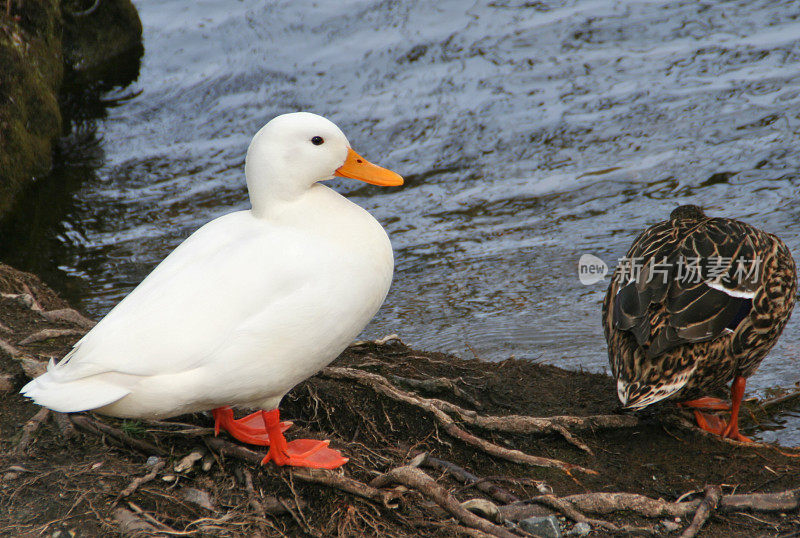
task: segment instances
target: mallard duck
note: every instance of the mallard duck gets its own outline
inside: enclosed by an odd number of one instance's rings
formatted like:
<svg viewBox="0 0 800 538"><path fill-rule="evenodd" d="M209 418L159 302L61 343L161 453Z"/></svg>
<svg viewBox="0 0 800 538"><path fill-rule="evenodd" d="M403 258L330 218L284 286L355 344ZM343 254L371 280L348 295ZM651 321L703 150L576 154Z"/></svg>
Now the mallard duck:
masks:
<svg viewBox="0 0 800 538"><path fill-rule="evenodd" d="M393 274L393 254L388 236L375 217L319 182L340 176L386 186L402 185L402 176L370 163L354 151L340 129L327 119L306 112L277 116L256 133L247 152L245 174L252 208L223 216L204 225L183 242L73 347L69 354L23 388L21 392L43 406L62 412L92 411L117 417L156 419L212 409L216 430L225 429L238 440L271 447L263 461L283 465L334 468L348 461L322 441L302 439L287 442L282 432L290 425L279 421L278 405L285 393L336 358L376 313L387 294ZM235 421L230 406L251 407L260 411Z"/></svg>
<svg viewBox="0 0 800 538"><path fill-rule="evenodd" d="M683 205L672 211L670 218L647 229L637 238L615 271L603 303L603 322L612 372L616 379L619 399L625 408L640 409L663 400L687 400L681 404L693 408L699 427L723 436L741 441L750 441L738 430L738 415L747 379L774 345L789 319L795 303L797 282L795 262L787 246L777 237L745 223L727 218L709 217L696 205ZM700 397L705 392L720 388L731 381L731 405L711 397ZM700 409L730 409L730 419L726 424L714 415L702 413Z"/></svg>

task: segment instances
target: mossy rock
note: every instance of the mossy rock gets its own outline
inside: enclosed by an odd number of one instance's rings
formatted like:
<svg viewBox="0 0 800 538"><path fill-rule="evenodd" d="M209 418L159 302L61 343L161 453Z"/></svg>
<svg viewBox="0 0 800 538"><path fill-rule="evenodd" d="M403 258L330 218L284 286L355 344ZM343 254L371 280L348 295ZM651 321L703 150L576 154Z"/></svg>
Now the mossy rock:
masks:
<svg viewBox="0 0 800 538"><path fill-rule="evenodd" d="M51 164L52 143L61 133L61 116L56 96L63 77L63 62L61 53L59 1L53 0L26 0L24 10L15 17L19 20L2 20L6 31L0 33L0 214L8 209L16 193L33 177L47 172Z"/></svg>
<svg viewBox="0 0 800 538"><path fill-rule="evenodd" d="M11 17L7 16L4 9L0 9L0 217L7 212L18 193L36 177L47 174L52 164L53 146L62 133L62 117L58 96L64 79L65 65L72 74L80 73L83 81L119 79L120 72L124 71L124 84L132 79L129 73L131 63L125 56L136 55L136 71L141 53L142 26L137 11L129 0L11 0Z"/></svg>
<svg viewBox="0 0 800 538"><path fill-rule="evenodd" d="M63 36L64 60L74 70L80 72L91 72L99 70L113 69L114 59L142 50L142 25L136 9L129 0L67 0L62 3L62 14L64 23Z"/></svg>

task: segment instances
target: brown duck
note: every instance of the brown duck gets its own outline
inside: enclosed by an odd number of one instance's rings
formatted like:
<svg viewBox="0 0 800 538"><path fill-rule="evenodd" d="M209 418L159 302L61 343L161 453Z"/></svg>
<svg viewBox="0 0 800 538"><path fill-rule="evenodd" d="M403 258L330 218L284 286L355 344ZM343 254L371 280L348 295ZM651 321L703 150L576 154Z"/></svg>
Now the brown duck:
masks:
<svg viewBox="0 0 800 538"><path fill-rule="evenodd" d="M603 304L603 321L612 372L617 380L618 397L625 408L640 409L664 399L682 401L681 405L693 408L699 427L732 439L750 441L738 432L738 414L747 379L774 345L789 319L795 303L797 284L795 263L788 248L778 237L736 220L708 216L696 205L684 205L675 209L668 220L656 224L643 232L635 241L616 269ZM719 388L731 381L731 406L715 398L701 397L704 392ZM726 424L714 415L702 413L698 409L731 409L730 419Z"/></svg>

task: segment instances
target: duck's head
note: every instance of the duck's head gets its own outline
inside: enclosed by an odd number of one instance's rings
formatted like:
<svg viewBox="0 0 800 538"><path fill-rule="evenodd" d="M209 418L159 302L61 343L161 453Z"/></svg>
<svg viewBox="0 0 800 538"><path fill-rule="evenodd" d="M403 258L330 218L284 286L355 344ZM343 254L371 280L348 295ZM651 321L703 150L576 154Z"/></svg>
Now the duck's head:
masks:
<svg viewBox="0 0 800 538"><path fill-rule="evenodd" d="M247 153L245 169L249 192L254 210L272 200L286 200L300 195L315 183L331 179L335 176L351 178L382 186L398 186L403 184L403 178L394 172L370 163L353 150L343 132L332 122L320 116L305 112L299 112L278 116L266 124L253 138Z"/></svg>

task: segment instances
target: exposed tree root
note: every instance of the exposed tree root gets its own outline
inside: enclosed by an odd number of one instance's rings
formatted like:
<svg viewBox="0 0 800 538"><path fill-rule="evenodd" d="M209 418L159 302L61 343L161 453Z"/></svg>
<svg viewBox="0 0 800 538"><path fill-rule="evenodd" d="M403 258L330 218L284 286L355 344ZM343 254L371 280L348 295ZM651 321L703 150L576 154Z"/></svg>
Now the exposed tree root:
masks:
<svg viewBox="0 0 800 538"><path fill-rule="evenodd" d="M685 529L680 538L694 538L698 533L708 519L717 508L721 497L721 490L719 486L709 486L705 488L705 496L699 506L689 527Z"/></svg>
<svg viewBox="0 0 800 538"><path fill-rule="evenodd" d="M334 379L345 379L355 381L376 391L392 399L421 408L431 413L441 425L448 434L491 455L522 464L541 467L557 468L569 473L573 471L579 471L590 474L597 474L597 472L580 466L549 458L530 455L520 451L502 447L471 434L456 425L455 421L444 411L442 407L452 410L461 408L447 402L422 398L393 386L384 376L351 368L329 367L323 370L322 375Z"/></svg>
<svg viewBox="0 0 800 538"><path fill-rule="evenodd" d="M592 526L602 528L614 533L637 534L650 535L656 532L652 529L647 527L619 526L604 520L589 518L580 512L570 503L562 498L559 498L553 495L543 495L530 499L530 502L541 504L556 510L575 522L582 522L587 523Z"/></svg>
<svg viewBox="0 0 800 538"><path fill-rule="evenodd" d="M452 476L457 480L465 484L475 484L476 489L488 495L500 503L507 504L517 502L521 499L489 481L482 479L453 463L430 456L427 454L421 454L420 459L417 463L419 466L432 468L441 471L446 472Z"/></svg>
<svg viewBox="0 0 800 538"><path fill-rule="evenodd" d="M375 478L369 485L380 488L395 483L419 491L423 496L433 501L444 509L465 525L490 535L502 538L517 538L517 535L474 514L463 508L459 502L443 487L438 484L422 470L409 466L404 466L393 469L386 473Z"/></svg>
<svg viewBox="0 0 800 538"><path fill-rule="evenodd" d="M30 335L19 342L19 345L27 345L33 343L39 342L53 338L56 338L66 336L76 336L85 334L86 331L77 329L62 329L46 328Z"/></svg>
<svg viewBox="0 0 800 538"><path fill-rule="evenodd" d="M391 492L383 491L359 481L331 471L319 469L291 468L292 476L302 481L321 484L355 495L381 503L384 507L397 507L399 495L397 492ZM264 455L216 437L206 440L209 447L224 455L237 458L250 463L260 465Z"/></svg>
<svg viewBox="0 0 800 538"><path fill-rule="evenodd" d="M120 430L102 422L84 415L77 414L75 415L69 415L70 419L77 428L92 434L103 436L109 436L119 443L130 447L148 455L153 455L166 456L166 452L149 442L134 438L125 434Z"/></svg>
<svg viewBox="0 0 800 538"><path fill-rule="evenodd" d="M113 520L119 525L119 531L125 535L146 536L151 536L156 537L165 535L158 533L160 529L136 515L133 511L118 506L112 513Z"/></svg>
<svg viewBox="0 0 800 538"><path fill-rule="evenodd" d="M473 406L480 409L483 405L476 399L467 393L457 385L455 380L444 377L435 377L424 379L416 379L394 375L388 377L395 383L417 390L430 392L434 393L449 392L457 397L467 401Z"/></svg>
<svg viewBox="0 0 800 538"><path fill-rule="evenodd" d="M43 423L47 421L51 413L49 409L45 408L41 408L34 416L23 425L21 438L14 449L15 453L20 454L24 452L32 441L35 433Z"/></svg>
<svg viewBox="0 0 800 538"><path fill-rule="evenodd" d="M156 478L159 472L165 467L165 462L162 460L155 463L150 471L146 474L133 480L125 489L121 491L115 500L116 503L120 499L131 495L142 485Z"/></svg>
<svg viewBox="0 0 800 538"><path fill-rule="evenodd" d="M54 421L64 439L71 440L75 439L80 436L70 420L69 415L64 413L53 412Z"/></svg>

